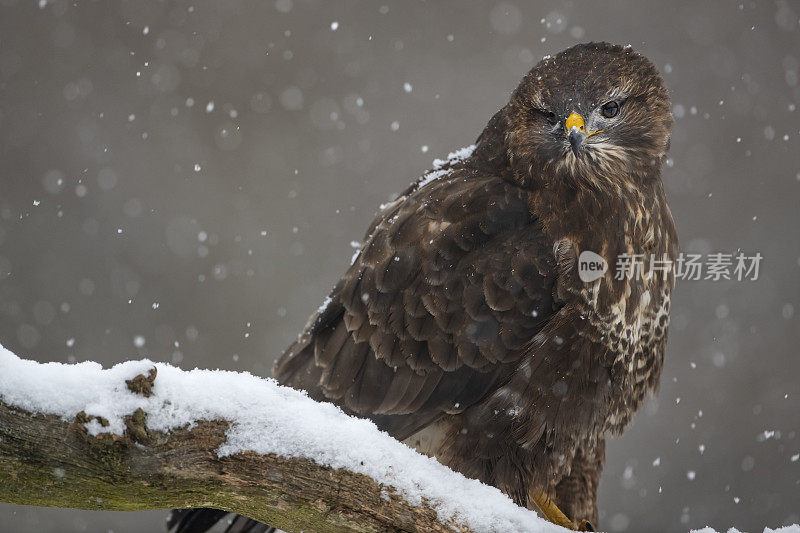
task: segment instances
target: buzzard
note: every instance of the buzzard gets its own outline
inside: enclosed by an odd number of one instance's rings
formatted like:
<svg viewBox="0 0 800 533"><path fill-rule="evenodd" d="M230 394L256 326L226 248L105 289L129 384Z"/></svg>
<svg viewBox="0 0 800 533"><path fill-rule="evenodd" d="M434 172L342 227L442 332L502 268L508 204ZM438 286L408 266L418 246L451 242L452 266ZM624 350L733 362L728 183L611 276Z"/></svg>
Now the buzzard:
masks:
<svg viewBox="0 0 800 533"><path fill-rule="evenodd" d="M465 475L500 488L522 506L538 507L551 522L587 531L597 519L597 489L604 461L605 435L621 432L648 393L658 386L665 349L677 238L660 175L673 123L667 91L653 63L630 48L601 42L577 45L538 63L521 81L508 103L492 117L474 145L453 154L380 211L351 265L297 339L277 362L273 375L284 384L307 391L315 399L334 403L349 413L373 420L378 426ZM169 524L180 532L203 531L226 513L208 509L174 511ZM268 526L237 516L230 531L269 531ZM581 276L585 256L598 268L591 276Z"/></svg>

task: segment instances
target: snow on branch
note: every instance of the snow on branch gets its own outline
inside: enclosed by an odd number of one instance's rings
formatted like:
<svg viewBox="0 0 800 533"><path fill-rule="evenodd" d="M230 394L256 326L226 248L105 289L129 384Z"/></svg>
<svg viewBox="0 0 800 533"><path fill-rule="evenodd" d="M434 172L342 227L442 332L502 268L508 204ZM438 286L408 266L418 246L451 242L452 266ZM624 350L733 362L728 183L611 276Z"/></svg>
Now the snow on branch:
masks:
<svg viewBox="0 0 800 533"><path fill-rule="evenodd" d="M369 421L348 416L333 405L315 402L300 392L246 373L200 370L184 371L170 365L146 360L125 362L106 370L94 361L71 365L23 360L0 346L0 501L27 505L114 510L138 510L191 507L213 507L238 513L289 531L396 531L549 532L564 530L519 507L498 490L466 478L391 438Z"/></svg>

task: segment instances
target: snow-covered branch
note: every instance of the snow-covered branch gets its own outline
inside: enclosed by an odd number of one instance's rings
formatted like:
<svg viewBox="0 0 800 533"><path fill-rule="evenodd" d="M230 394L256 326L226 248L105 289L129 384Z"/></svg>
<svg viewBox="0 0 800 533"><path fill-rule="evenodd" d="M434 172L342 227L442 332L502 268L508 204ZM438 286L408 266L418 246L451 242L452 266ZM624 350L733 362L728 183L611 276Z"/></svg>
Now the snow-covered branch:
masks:
<svg viewBox="0 0 800 533"><path fill-rule="evenodd" d="M125 362L106 370L92 362L70 365L23 360L0 346L0 501L20 504L106 510L137 510L210 506L245 515L289 531L420 531L529 532L564 531L516 505L498 490L462 476L382 433L370 422L348 416L332 405L317 403L297 391L245 373L200 370L184 371L169 365L146 360Z"/></svg>

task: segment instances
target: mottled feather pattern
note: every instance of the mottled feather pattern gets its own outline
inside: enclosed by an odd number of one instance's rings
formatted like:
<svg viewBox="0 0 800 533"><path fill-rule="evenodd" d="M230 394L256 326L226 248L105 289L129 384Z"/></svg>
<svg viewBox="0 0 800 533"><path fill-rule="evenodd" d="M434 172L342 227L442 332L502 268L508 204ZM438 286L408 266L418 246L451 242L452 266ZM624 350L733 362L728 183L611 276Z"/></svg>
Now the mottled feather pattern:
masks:
<svg viewBox="0 0 800 533"><path fill-rule="evenodd" d="M401 201L384 210L365 239L362 250L331 295L332 303L326 311L337 324L314 320L311 329L290 351L296 354L277 366L277 376L297 387L319 390L329 400L344 400L344 406L356 413L401 415L421 409L436 415L458 403L466 405L485 394L482 390L463 391L465 374L484 374L474 381L490 385L499 372L495 365L511 363L520 357L521 350L556 308L552 298L555 264L537 222L528 210L529 193L495 176L485 176L463 161L447 169L447 173L419 188L412 186ZM313 366L323 368L319 383L313 368L295 368L297 356L314 351ZM364 388L363 380L380 385L375 391ZM375 403L362 396L366 390ZM329 311L336 308L340 317ZM315 336L312 342L302 339Z"/></svg>
<svg viewBox="0 0 800 533"><path fill-rule="evenodd" d="M493 116L473 147L451 154L379 212L352 263L297 339L275 365L274 376L283 383L306 391L314 399L333 402L351 414L367 417L399 440L405 440L457 471L500 488L521 505L532 505L530 494L545 492L573 519L597 520L597 489L604 462L606 434L621 431L658 383L663 365L674 271L656 272L648 257L675 260L678 239L659 176L673 122L666 88L652 63L628 47L589 42L544 59L525 76L507 104ZM586 250L601 255L610 266L604 275L589 283L579 279L577 258ZM616 277L616 258L624 254L647 256L640 276ZM568 138L564 119L572 112L586 118L586 132L578 139ZM600 106L612 99L621 111L613 120L598 116Z"/></svg>

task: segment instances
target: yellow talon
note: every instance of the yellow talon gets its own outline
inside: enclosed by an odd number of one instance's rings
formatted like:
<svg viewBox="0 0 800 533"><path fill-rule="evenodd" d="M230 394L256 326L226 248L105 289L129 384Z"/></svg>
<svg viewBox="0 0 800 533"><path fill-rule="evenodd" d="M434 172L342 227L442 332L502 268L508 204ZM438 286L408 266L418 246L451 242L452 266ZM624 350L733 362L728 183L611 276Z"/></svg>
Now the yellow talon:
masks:
<svg viewBox="0 0 800 533"><path fill-rule="evenodd" d="M547 520L555 524L574 531L594 531L592 524L586 520L582 520L578 523L572 521L560 510L548 495L543 492L535 492L531 494L531 499L541 511Z"/></svg>

